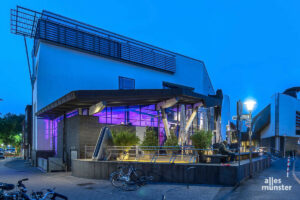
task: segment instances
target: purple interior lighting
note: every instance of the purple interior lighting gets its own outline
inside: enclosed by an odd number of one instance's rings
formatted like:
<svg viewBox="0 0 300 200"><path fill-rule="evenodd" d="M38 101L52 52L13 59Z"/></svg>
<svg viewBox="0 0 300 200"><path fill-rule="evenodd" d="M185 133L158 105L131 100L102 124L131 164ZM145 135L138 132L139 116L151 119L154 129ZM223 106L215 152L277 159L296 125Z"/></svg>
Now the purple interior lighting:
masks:
<svg viewBox="0 0 300 200"><path fill-rule="evenodd" d="M63 116L62 116L52 120L45 119L44 121L45 123L45 139L49 140L48 139L50 138L49 144L51 149L53 149L55 150L55 154L57 154L57 142L58 128L58 124L63 118Z"/></svg>
<svg viewBox="0 0 300 200"><path fill-rule="evenodd" d="M162 119L159 123L159 118L161 119L161 114L157 111L155 109L155 105L149 105L147 106L140 106L118 107L106 107L102 112L94 114L94 116L98 116L99 118L99 123L106 124L117 124L115 125L124 124L129 124L133 126L148 127L158 127L159 135L159 142L162 146L166 139L166 135L164 129L164 125L162 121ZM171 111L176 113L173 114L177 114L177 110L176 108L174 109L168 109ZM169 126L170 128L170 123Z"/></svg>
<svg viewBox="0 0 300 200"><path fill-rule="evenodd" d="M130 124L134 126L149 127L158 127L158 113L155 109L155 105L151 105L149 106L141 106L119 107L109 107L105 108L102 112L94 114L94 116L98 116L99 118L99 123L108 124Z"/></svg>
<svg viewBox="0 0 300 200"><path fill-rule="evenodd" d="M45 119L44 121L45 129L44 136L47 141L49 138L49 121L51 120Z"/></svg>

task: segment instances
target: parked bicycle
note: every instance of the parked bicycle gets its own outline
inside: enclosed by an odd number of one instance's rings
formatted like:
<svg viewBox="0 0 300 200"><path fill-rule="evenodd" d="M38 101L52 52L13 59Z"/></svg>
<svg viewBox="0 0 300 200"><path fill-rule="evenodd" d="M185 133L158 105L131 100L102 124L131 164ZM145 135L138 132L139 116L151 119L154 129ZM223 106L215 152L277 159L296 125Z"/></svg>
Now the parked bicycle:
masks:
<svg viewBox="0 0 300 200"><path fill-rule="evenodd" d="M10 192L16 187L12 184L0 183L0 200L47 200L45 199L55 200L57 197L61 199L68 200L68 198L63 195L57 193L52 189L47 189L46 192L41 191L33 192L32 192L30 196L28 195L27 194L27 189L23 182L26 181L28 181L27 177L26 179L18 180L17 186L18 190L16 191Z"/></svg>
<svg viewBox="0 0 300 200"><path fill-rule="evenodd" d="M136 190L140 187L146 184L154 179L153 176L145 176L143 171L139 169L135 169L131 164L129 167L118 167L119 171L115 172L113 172L110 176L110 180L113 186L117 188L119 188L126 191L131 191Z"/></svg>
<svg viewBox="0 0 300 200"><path fill-rule="evenodd" d="M14 189L16 187L12 184L2 183L0 183L0 200L13 200L13 196L12 192L8 193L8 191L10 191Z"/></svg>

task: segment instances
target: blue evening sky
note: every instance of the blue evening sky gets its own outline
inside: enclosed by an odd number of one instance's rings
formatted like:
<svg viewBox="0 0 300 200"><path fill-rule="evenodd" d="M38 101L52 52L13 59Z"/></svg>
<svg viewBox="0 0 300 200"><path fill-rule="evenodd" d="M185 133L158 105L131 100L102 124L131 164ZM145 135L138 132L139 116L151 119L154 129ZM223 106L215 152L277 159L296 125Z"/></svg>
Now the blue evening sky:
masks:
<svg viewBox="0 0 300 200"><path fill-rule="evenodd" d="M31 88L30 84L23 38L10 33L10 9L18 5L40 11L44 9L97 26L148 43L192 57L203 60L205 63L215 90L220 88L231 97L232 114L235 114L236 101L239 99L244 100L250 96L258 101L256 112L262 109L269 101L271 96L277 92L283 92L287 87L300 86L300 1L294 0L247 0L243 1L229 0L219 0L210 1L198 0L194 1L170 0L85 0L1 0L0 13L0 43L1 47L0 54L0 98L4 99L0 104L0 111L3 115L8 112L17 113L23 113L26 104L31 104Z"/></svg>

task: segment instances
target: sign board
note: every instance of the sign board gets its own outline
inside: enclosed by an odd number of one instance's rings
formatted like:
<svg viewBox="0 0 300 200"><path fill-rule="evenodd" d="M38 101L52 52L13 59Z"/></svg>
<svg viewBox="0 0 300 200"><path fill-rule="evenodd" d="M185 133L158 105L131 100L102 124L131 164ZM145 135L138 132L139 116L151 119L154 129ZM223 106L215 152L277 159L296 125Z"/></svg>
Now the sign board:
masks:
<svg viewBox="0 0 300 200"><path fill-rule="evenodd" d="M250 116L246 114L244 115L240 115L240 120L249 120L250 118ZM233 116L232 119L233 120L237 120L237 116Z"/></svg>
<svg viewBox="0 0 300 200"><path fill-rule="evenodd" d="M246 114L240 116L240 120L249 120L250 119L250 115L244 115Z"/></svg>

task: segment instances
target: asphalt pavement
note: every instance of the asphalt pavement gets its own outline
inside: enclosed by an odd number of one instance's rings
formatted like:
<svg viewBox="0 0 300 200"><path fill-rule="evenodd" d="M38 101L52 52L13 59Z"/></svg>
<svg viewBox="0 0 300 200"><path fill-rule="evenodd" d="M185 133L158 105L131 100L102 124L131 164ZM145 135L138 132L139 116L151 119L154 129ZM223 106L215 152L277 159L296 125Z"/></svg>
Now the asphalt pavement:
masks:
<svg viewBox="0 0 300 200"><path fill-rule="evenodd" d="M4 160L0 161L0 182L15 183L20 179L25 178L29 178L29 181L25 182L26 187L28 188L28 192L36 191L44 188L55 188L55 191L64 195L73 200L94 200L98 199L105 200L119 200L117 199L136 200L140 199L147 200L161 200L164 194L166 200L173 199L201 199L206 200L218 198L224 196L232 190L232 187L225 187L213 185L192 185L187 188L187 185L181 184L149 184L140 188L136 191L124 191L114 188L108 180L100 180L86 179L74 177L69 173L62 172L52 173L44 173L20 159L12 159L8 160Z"/></svg>
<svg viewBox="0 0 300 200"><path fill-rule="evenodd" d="M279 159L275 161L273 161L271 167L258 174L252 178L242 182L240 186L234 189L224 197L221 198L225 199L236 200L240 199L247 200L286 200L300 200L300 159L299 157L294 160L291 157L290 162L290 172L287 178L287 158L283 159ZM265 187L273 185L273 187ZM299 181L298 183L297 178Z"/></svg>
<svg viewBox="0 0 300 200"><path fill-rule="evenodd" d="M29 181L25 182L29 192L47 188L55 188L56 191L65 195L72 200L77 200L114 199L135 200L139 199L150 200L161 200L164 194L166 200L173 199L199 199L212 200L225 199L236 200L245 199L282 200L287 199L291 200L296 199L300 199L300 158L294 162L291 162L291 171L288 178L286 176L286 159L282 159L272 162L271 167L257 174L253 178L243 181L239 187L227 187L212 185L190 185L188 189L185 184L149 184L140 188L139 190L127 192L114 188L108 180L96 180L73 177L69 172L45 173L34 167L30 166L30 164L20 159L9 159L5 160L0 160L0 182L15 183L20 179L29 177ZM291 186L291 190L286 191L266 190L265 186L269 186L266 180L278 187L287 187ZM280 185L278 182L280 178Z"/></svg>

